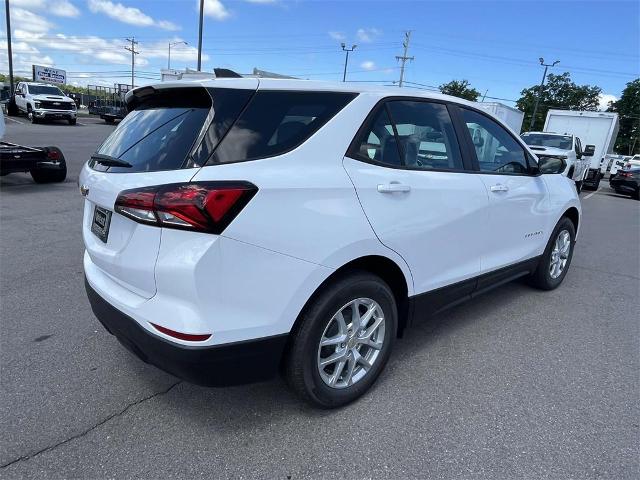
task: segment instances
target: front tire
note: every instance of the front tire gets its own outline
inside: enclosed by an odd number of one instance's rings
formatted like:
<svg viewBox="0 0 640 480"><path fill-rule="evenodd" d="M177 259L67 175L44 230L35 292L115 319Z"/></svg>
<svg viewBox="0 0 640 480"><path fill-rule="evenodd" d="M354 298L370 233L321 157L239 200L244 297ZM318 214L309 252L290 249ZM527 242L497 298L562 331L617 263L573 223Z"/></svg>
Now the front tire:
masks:
<svg viewBox="0 0 640 480"><path fill-rule="evenodd" d="M77 119L73 118L75 119L68 119L69 126L70 125L76 125L77 121Z"/></svg>
<svg viewBox="0 0 640 480"><path fill-rule="evenodd" d="M568 217L562 217L554 229L536 270L530 277L530 283L535 287L544 290L551 290L557 288L562 282L569 268L572 258L575 242L575 228L573 223Z"/></svg>
<svg viewBox="0 0 640 480"><path fill-rule="evenodd" d="M31 106L28 106L27 112L27 116L31 124L37 124L38 122L38 120L32 110Z"/></svg>
<svg viewBox="0 0 640 480"><path fill-rule="evenodd" d="M335 408L350 403L364 394L374 383L388 361L397 332L397 308L394 296L388 285L378 277L369 273L356 271L338 278L325 287L307 306L301 315L299 324L293 336L285 365L287 381L294 391L306 401L321 408Z"/></svg>

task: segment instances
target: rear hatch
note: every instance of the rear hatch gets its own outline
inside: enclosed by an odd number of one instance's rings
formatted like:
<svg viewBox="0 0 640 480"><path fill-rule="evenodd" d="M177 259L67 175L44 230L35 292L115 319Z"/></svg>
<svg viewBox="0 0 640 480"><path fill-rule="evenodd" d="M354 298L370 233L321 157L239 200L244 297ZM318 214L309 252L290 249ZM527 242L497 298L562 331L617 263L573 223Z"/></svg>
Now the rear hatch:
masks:
<svg viewBox="0 0 640 480"><path fill-rule="evenodd" d="M83 235L86 250L93 264L114 281L131 291L145 298L151 298L156 292L154 271L162 234L162 228L137 222L113 211L118 194L125 190L176 183L189 182L198 170L207 160L212 150L229 128L257 87L258 81L254 79L243 79L228 85L223 81L215 81L222 87L207 88L197 85L174 84L138 88L128 96L129 104L133 109L102 144L83 168L79 180L81 191L85 196Z"/></svg>

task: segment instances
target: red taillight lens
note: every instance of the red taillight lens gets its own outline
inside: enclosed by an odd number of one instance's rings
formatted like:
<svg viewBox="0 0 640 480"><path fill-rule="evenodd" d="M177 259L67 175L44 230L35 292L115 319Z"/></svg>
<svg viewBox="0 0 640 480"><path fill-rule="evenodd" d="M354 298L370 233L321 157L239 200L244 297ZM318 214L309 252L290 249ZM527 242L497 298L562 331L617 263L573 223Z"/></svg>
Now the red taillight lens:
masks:
<svg viewBox="0 0 640 480"><path fill-rule="evenodd" d="M198 182L166 185L129 190L120 193L115 204L115 211L136 221L171 228L187 229L212 233L221 233L244 207L258 190L256 186L247 182Z"/></svg>
<svg viewBox="0 0 640 480"><path fill-rule="evenodd" d="M181 340L190 341L204 341L210 338L212 334L189 334L175 331L162 326L151 323L152 326L159 331L167 335Z"/></svg>

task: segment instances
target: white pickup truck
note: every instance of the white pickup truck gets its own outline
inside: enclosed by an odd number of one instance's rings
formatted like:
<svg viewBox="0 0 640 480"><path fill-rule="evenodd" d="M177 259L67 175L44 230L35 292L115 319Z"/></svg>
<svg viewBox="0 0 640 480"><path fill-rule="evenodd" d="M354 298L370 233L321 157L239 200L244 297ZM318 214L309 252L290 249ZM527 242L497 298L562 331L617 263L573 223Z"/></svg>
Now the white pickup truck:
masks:
<svg viewBox="0 0 640 480"><path fill-rule="evenodd" d="M21 82L17 84L13 100L13 105L9 105L9 114L25 113L32 123L37 123L42 120L49 119L63 119L68 121L70 125L76 125L77 109L74 100L66 96L58 87L42 83L28 82Z"/></svg>
<svg viewBox="0 0 640 480"><path fill-rule="evenodd" d="M526 132L521 135L522 139L539 158L547 157L563 159L566 163L566 167L563 174L575 181L578 192L582 189L583 182L590 166L590 158L593 154L593 146L589 145L589 148L583 149L581 140L577 136L569 134L561 134L549 132Z"/></svg>

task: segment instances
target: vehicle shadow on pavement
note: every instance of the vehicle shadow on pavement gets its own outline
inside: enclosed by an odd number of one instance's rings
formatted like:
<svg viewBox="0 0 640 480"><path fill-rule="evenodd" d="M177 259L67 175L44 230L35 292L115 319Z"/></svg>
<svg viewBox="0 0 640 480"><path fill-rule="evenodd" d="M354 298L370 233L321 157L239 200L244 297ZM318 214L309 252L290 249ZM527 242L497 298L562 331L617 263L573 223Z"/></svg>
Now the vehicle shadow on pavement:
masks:
<svg viewBox="0 0 640 480"><path fill-rule="evenodd" d="M507 304L517 303L519 297L531 291L530 287L517 282L503 286L497 291L491 292L435 316L419 320L405 332L404 337L396 341L391 358L384 372L368 393L356 402L336 410L323 410L309 406L293 394L281 376L270 381L248 385L220 388L199 387L183 381L172 390L173 394L165 396L161 400L170 411L164 414L178 416L184 421L196 424L206 423L217 430L244 431L248 428L257 429L261 423L288 422L290 418L302 415L311 421L329 416L348 417L351 412L364 409L369 410L388 402L388 395L397 395L400 388L411 393L415 380L397 373L409 371L421 362L427 374L430 365L422 357L437 357L439 345L443 338L453 338L456 331L477 320L478 316L489 317ZM138 360L131 355L131 361Z"/></svg>

